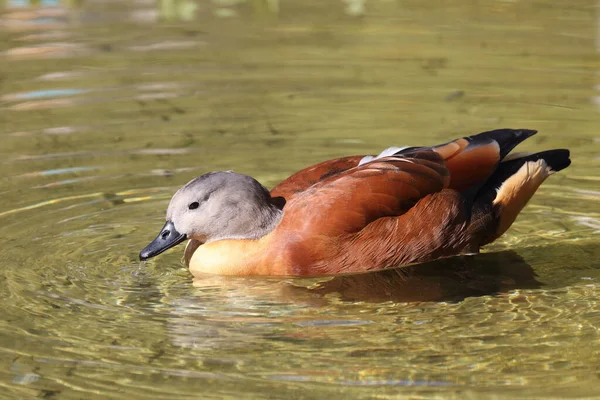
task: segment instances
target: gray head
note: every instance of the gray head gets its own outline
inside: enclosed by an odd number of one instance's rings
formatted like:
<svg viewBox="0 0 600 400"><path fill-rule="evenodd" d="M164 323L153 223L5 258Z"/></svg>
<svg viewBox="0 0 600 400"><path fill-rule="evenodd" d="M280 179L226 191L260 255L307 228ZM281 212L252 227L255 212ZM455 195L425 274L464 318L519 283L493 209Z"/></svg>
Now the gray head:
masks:
<svg viewBox="0 0 600 400"><path fill-rule="evenodd" d="M254 179L248 176L231 172L218 171L206 174L192 180L177 191L172 198L167 210L166 223L157 238L140 253L140 259L144 260L156 255L188 238L197 240L203 243L224 239L257 239L272 231L280 221L282 212L271 197L267 189Z"/></svg>

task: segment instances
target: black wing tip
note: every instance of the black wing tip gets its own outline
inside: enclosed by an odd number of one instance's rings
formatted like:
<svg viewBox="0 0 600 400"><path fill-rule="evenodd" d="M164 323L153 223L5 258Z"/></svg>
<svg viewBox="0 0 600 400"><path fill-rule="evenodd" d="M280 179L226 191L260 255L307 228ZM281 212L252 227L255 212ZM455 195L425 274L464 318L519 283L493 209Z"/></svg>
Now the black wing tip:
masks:
<svg viewBox="0 0 600 400"><path fill-rule="evenodd" d="M469 146L476 146L480 144L487 144L492 140L498 143L500 150L500 159L502 159L520 143L537 133L537 130L527 129L516 129L504 128L483 132L466 138L470 142Z"/></svg>
<svg viewBox="0 0 600 400"><path fill-rule="evenodd" d="M509 128L500 128L502 129L497 129L480 133L471 137L475 137L484 136L491 137L496 140L506 139L510 138L523 140L534 135L539 132L537 130L520 128L519 129Z"/></svg>
<svg viewBox="0 0 600 400"><path fill-rule="evenodd" d="M513 131L514 133L515 134L519 136L525 136L525 138L527 138L534 135L539 132L537 130L529 129L504 129L508 131Z"/></svg>

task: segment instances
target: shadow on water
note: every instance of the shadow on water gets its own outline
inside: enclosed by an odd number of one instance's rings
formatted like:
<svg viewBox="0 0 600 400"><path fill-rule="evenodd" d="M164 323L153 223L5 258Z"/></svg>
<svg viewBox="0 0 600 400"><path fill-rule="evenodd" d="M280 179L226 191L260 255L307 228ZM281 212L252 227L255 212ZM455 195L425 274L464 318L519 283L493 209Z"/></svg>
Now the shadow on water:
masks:
<svg viewBox="0 0 600 400"><path fill-rule="evenodd" d="M420 302L461 301L468 297L489 295L506 292L516 289L537 289L543 285L536 280L536 275L533 269L520 255L513 251L504 251L496 253L488 253L475 256L463 256L435 261L413 266L371 273L336 277L309 288L294 286L288 286L290 292L311 294L319 297L335 294L343 301L381 302L385 301L402 302Z"/></svg>
<svg viewBox="0 0 600 400"><path fill-rule="evenodd" d="M286 294L292 298L309 295L314 297L313 301L330 296L337 296L341 301L388 302L458 302L470 297L506 294L514 290L527 289L548 289L563 288L587 281L591 283L600 280L600 263L589 260L600 260L600 247L593 243L556 243L550 245L485 253L473 256L460 256L412 266L370 273L335 277L309 286L293 283L286 288ZM569 269L569 277L565 278L565 268Z"/></svg>

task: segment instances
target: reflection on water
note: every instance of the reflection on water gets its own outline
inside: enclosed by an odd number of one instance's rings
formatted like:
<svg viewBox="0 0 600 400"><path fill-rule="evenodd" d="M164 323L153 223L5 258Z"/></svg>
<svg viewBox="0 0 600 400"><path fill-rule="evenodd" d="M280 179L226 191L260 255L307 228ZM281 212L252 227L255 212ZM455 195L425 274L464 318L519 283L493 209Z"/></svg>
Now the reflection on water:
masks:
<svg viewBox="0 0 600 400"><path fill-rule="evenodd" d="M374 273L337 277L308 290L312 294L335 294L345 301L360 301L377 302L383 301L406 302L449 301L461 301L468 297L489 295L516 289L538 288L542 285L535 280L535 273L522 257L511 251L485 254L477 257L459 257L423 264L418 266Z"/></svg>
<svg viewBox="0 0 600 400"><path fill-rule="evenodd" d="M4 305L0 326L0 385L9 398L125 398L222 397L288 398L297 390L322 398L472 397L594 397L598 395L597 359L600 323L600 257L598 239L600 229L597 85L597 7L586 1L493 2L343 1L338 2L257 0L200 2L184 0L122 2L94 1L5 0L0 3L0 164L0 297ZM190 178L210 170L234 170L252 175L269 187L311 163L341 155L375 153L391 145L427 145L497 127L525 127L542 131L523 150L569 147L574 165L546 182L508 233L480 256L456 258L379 273L318 279L265 279L210 277L193 282L180 262L182 250L178 248L142 266L137 260L138 251L151 237L173 192Z"/></svg>

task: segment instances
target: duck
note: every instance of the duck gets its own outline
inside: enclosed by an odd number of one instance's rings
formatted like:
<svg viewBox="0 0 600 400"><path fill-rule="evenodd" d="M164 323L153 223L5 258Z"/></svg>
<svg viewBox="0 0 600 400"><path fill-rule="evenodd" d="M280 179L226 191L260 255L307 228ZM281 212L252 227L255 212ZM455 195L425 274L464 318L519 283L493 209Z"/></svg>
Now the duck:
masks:
<svg viewBox="0 0 600 400"><path fill-rule="evenodd" d="M571 163L569 149L555 149L532 153L510 153L518 144L538 132L530 129L496 129L433 146L389 147L377 155L356 155L325 161L296 172L270 190L251 177L231 171L215 171L198 176L175 192L166 211L166 221L156 238L139 253L140 260L145 261L187 240L183 260L194 277L211 275L252 276L317 276L364 273L417 264L454 256L475 254L505 233L542 183L552 174L568 167Z"/></svg>

